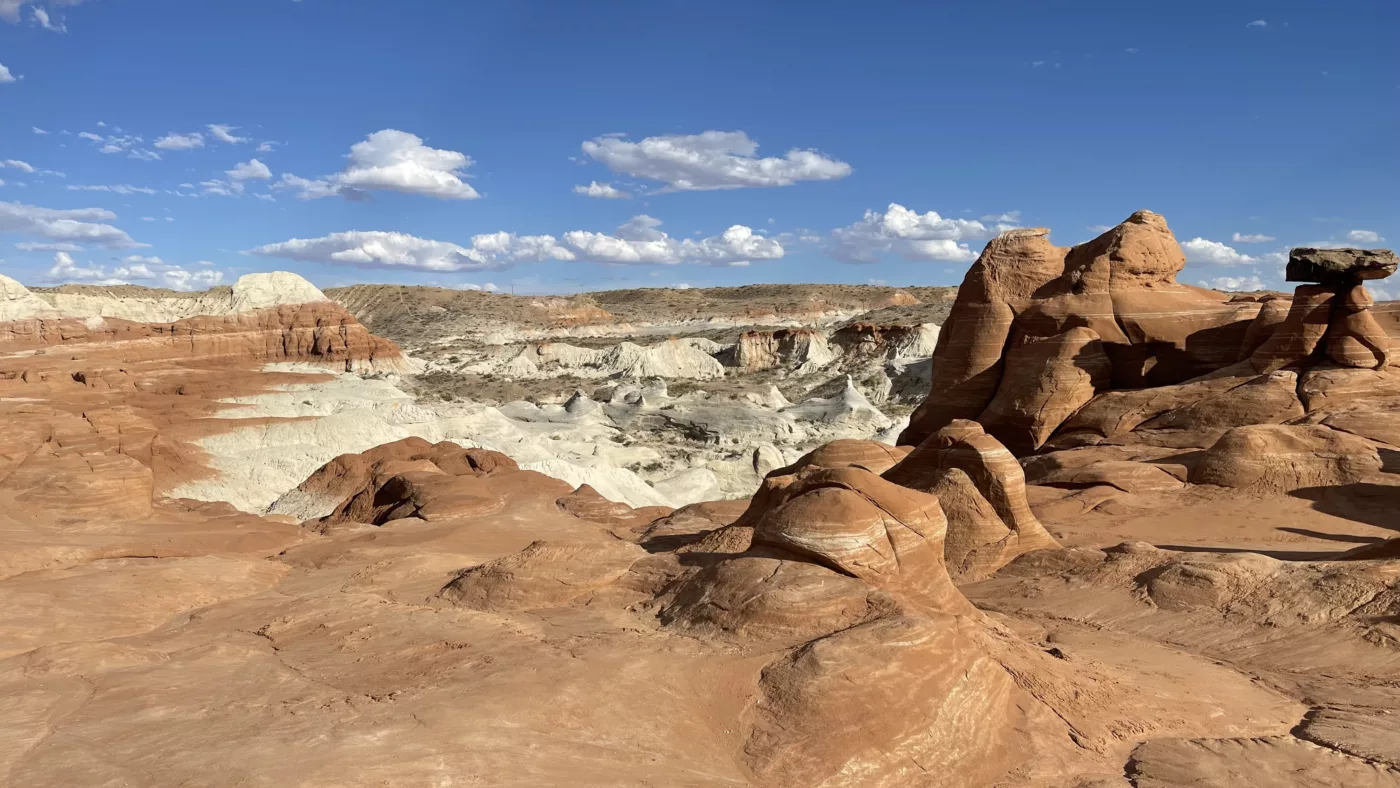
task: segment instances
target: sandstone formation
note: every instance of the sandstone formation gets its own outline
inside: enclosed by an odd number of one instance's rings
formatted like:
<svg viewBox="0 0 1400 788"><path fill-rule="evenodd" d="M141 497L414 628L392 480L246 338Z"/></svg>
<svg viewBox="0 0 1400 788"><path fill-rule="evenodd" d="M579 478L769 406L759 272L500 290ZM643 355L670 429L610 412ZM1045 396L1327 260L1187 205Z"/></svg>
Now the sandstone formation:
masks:
<svg viewBox="0 0 1400 788"><path fill-rule="evenodd" d="M1230 430L1194 463L1189 481L1198 484L1211 484L1231 488L1283 492L1309 487L1339 486L1358 482L1383 468L1376 446L1366 439L1324 426L1263 424L1239 427Z"/></svg>
<svg viewBox="0 0 1400 788"><path fill-rule="evenodd" d="M1031 230L989 243L933 352L934 392L900 447L870 438L889 418L875 406L864 371L892 372L933 339L921 316L800 327L834 356L813 372L752 326L745 357L771 366L743 373L728 357L738 333L605 348L530 340L536 371L604 357L721 365L717 391L739 374L759 375L758 389L718 396L618 370L597 387L563 376L559 396L500 405L410 397L392 371L416 366L342 310L290 282L244 287L238 310L135 323L124 316L175 315L166 296L23 292L0 281L0 337L0 533L0 696L0 785L75 785L657 785L774 788L1111 788L1202 785L1399 785L1400 561L1397 557L1400 378L1385 366L1400 313L1372 301L1358 280L1385 266L1337 263L1294 295L1233 298L1175 284L1180 255L1161 218L1143 212L1090 244L1062 251ZM569 332L643 315L628 295L539 300L529 314ZM832 303L772 303L722 313L829 314ZM683 441L698 447L682 464L652 446ZM84 298L94 314L67 316L58 295ZM769 386L822 378L789 398ZM188 298L208 305L233 299L221 291ZM470 304L520 304L483 293ZM891 295L889 310L920 307Z"/></svg>
<svg viewBox="0 0 1400 788"><path fill-rule="evenodd" d="M1290 253L1286 269L1287 282L1313 282L1336 286L1357 284L1363 281L1386 278L1396 272L1400 260L1391 250L1293 248Z"/></svg>
<svg viewBox="0 0 1400 788"><path fill-rule="evenodd" d="M1391 341L1362 282L1390 275L1397 263L1387 250L1292 250L1289 280L1304 280L1285 309L1284 299L1237 299L1179 284L1175 278L1186 262L1164 219L1144 210L1094 240L1067 250L1049 244L1044 230L1011 230L992 240L968 273L938 346L931 390L898 442L915 446L957 418L975 420L1019 456L1050 446L1061 449L1098 442L1139 441L1204 449L1233 427L1283 422L1304 416L1310 406L1299 399L1300 377L1326 364L1377 370L1387 369Z"/></svg>
<svg viewBox="0 0 1400 788"><path fill-rule="evenodd" d="M957 419L935 433L883 474L883 478L903 486L933 493L941 500L949 522L945 556L949 570L956 576L981 576L996 570L1016 556L1026 552L1058 546L1031 511L1027 501L1024 474L1015 457L977 423Z"/></svg>

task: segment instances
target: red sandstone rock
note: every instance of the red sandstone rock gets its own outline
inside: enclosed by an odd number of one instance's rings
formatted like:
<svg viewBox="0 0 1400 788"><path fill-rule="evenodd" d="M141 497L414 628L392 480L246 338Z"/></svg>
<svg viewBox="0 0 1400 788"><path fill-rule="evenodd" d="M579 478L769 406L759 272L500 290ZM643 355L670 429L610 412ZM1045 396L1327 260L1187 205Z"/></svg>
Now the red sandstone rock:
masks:
<svg viewBox="0 0 1400 788"><path fill-rule="evenodd" d="M930 395L913 416L899 443L914 446L954 419L979 419L996 398L1005 374L1004 352L1012 337L1046 338L1084 327L1097 335L1109 363L1109 381L1113 387L1158 386L1180 382L1233 363L1260 305L1229 300L1219 294L1178 284L1174 278L1186 262L1163 218L1142 210L1099 238L1068 250L1056 247L1045 238L1046 230L1012 230L991 241L966 276L947 324L940 334ZM1009 388L998 411L1022 398L1032 403L1038 398ZM1040 433L1058 426L1042 418L1033 431ZM989 422L1007 414L988 414Z"/></svg>

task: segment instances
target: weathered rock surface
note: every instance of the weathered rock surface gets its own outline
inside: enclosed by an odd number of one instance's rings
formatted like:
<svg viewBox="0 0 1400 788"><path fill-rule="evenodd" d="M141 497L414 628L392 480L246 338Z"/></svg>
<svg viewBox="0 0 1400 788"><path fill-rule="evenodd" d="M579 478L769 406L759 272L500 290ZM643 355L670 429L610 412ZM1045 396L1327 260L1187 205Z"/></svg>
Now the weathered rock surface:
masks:
<svg viewBox="0 0 1400 788"><path fill-rule="evenodd" d="M440 596L462 606L492 612L505 612L563 605L617 580L648 553L636 545L622 541L589 540L585 541L536 541L521 551L467 570L444 587Z"/></svg>
<svg viewBox="0 0 1400 788"><path fill-rule="evenodd" d="M727 445L731 405L621 380L613 393L504 408L418 403L382 380L336 378L266 369L259 339L232 339L247 313L214 317L212 336L172 341L167 327L30 316L10 323L0 354L0 600L0 713L0 783L20 785L665 785L773 788L1028 786L1396 784L1400 567L1394 543L1400 378L1333 337L1368 336L1345 316L1369 313L1384 329L1393 319L1358 288L1330 290L1325 329L1302 357L1295 339L1275 345L1262 372L1250 362L1278 333L1317 334L1278 299L1218 303L1164 279L1176 260L1152 218L1143 215L1092 249L982 277L1003 290L1046 275L1017 305L995 362L1003 367L973 421L950 419L913 448L849 439L785 455L755 432ZM751 499L636 508L609 498L605 473L587 486L530 470L587 451L603 470L656 457L616 436L660 422L714 436L761 488ZM890 346L920 338L853 324L833 333L832 352L887 363ZM295 487L266 518L179 494ZM775 421L821 434L860 409L826 396ZM489 437L516 448L571 443L571 451L511 457L471 441ZM668 475L697 489L726 470L714 462ZM1033 262L1043 236L994 241ZM595 319L561 298L541 307L567 322ZM323 358L292 330L289 361ZM1231 309L1260 317L1212 324Z"/></svg>
<svg viewBox="0 0 1400 788"><path fill-rule="evenodd" d="M1027 502L1024 472L1014 456L977 423L958 419L945 426L882 475L885 479L900 485L936 494L944 503L949 525L945 554L947 568L957 577L991 573L1021 553L1058 546L1033 514Z"/></svg>
<svg viewBox="0 0 1400 788"><path fill-rule="evenodd" d="M1392 250L1343 248L1337 249L1295 248L1290 250L1286 270L1286 280L1292 282L1319 283L1329 285L1352 285L1368 280L1385 278L1395 273L1400 261Z"/></svg>
<svg viewBox="0 0 1400 788"><path fill-rule="evenodd" d="M1229 431L1195 464L1190 477L1193 483L1270 492L1284 492L1307 487L1328 487L1354 483L1381 469L1381 460L1374 445L1360 437L1321 426L1254 425L1235 428Z"/></svg>
<svg viewBox="0 0 1400 788"><path fill-rule="evenodd" d="M1042 229L1009 231L991 241L965 278L948 323L940 335L931 392L898 442L915 446L954 419L979 419L1000 395L997 412L987 416L989 424L1010 419L1036 436L1059 427L1052 417L1064 418L1085 397L1085 388L1097 379L1119 389L1176 384L1234 362L1260 304L1233 301L1219 294L1178 284L1175 277L1186 261L1162 216L1141 210L1095 240L1070 249L1053 246ZM1056 366L1050 380L1059 380L1074 370L1065 365L1085 365L1072 384L1065 380L1064 401L1041 413L1050 398L1034 392L1040 377L1028 374L999 394L1008 367L1005 348L1028 347L1074 329L1085 329L1094 335L1109 365L1106 376L1096 350L1076 362L1077 351L1094 340L1079 333L1035 352L1035 364ZM1024 394L1014 385L1030 387Z"/></svg>

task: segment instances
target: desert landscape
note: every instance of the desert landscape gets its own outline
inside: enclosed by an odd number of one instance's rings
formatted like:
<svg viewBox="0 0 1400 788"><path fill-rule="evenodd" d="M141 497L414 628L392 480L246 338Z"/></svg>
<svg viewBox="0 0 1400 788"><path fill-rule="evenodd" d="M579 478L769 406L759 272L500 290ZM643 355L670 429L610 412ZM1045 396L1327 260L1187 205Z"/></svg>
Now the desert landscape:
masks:
<svg viewBox="0 0 1400 788"><path fill-rule="evenodd" d="M1400 786L1400 359L1400 302L1376 301L1367 288L1397 271L1397 256L1383 249L1291 249L1286 270L1294 292L1223 293L1177 281L1187 259L1163 216L1140 210L1086 243L1060 248L1039 228L1011 228L990 239L957 288L790 285L522 296L386 284L320 290L294 273L253 273L205 292L83 285L32 287L0 277L0 600L0 784L20 786L1039 786Z"/></svg>
<svg viewBox="0 0 1400 788"><path fill-rule="evenodd" d="M1400 2L1045 3L459 0L0 0L0 788L1400 788L1400 148Z"/></svg>

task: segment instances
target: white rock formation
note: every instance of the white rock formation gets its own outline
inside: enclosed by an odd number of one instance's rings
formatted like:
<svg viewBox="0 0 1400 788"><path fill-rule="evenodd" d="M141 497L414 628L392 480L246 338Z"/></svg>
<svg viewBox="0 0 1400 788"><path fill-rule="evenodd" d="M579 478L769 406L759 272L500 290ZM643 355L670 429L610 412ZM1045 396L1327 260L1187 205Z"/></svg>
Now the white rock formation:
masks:
<svg viewBox="0 0 1400 788"><path fill-rule="evenodd" d="M232 287L219 287L188 297L121 297L108 293L44 293L31 295L42 300L57 316L81 318L117 318L135 322L164 323L201 315L219 316L263 309L285 304L313 303L329 300L312 284L298 275L286 272L244 274Z"/></svg>
<svg viewBox="0 0 1400 788"><path fill-rule="evenodd" d="M9 321L57 317L58 313L49 303L31 292L22 283L0 274L0 321Z"/></svg>

